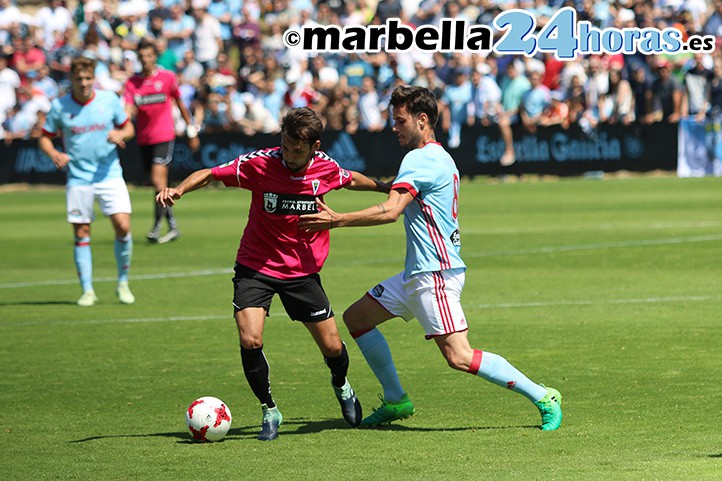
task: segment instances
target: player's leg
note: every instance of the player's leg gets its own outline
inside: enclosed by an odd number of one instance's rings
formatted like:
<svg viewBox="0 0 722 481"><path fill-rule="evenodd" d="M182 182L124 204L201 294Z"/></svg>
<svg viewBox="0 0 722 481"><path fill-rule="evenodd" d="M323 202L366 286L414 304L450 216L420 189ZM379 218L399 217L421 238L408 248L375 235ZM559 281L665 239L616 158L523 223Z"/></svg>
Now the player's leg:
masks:
<svg viewBox="0 0 722 481"><path fill-rule="evenodd" d="M150 167L150 179L156 193L155 195L168 186L169 166L171 161L174 148L174 141L153 145L152 159ZM156 202L155 223L153 228L148 238L151 239L150 235L151 233L155 233L159 234L163 218L167 219L169 230L164 236L156 237L157 243L166 243L180 238L180 234L172 206L159 206Z"/></svg>
<svg viewBox="0 0 722 481"><path fill-rule="evenodd" d="M94 192L92 186L68 186L66 190L67 221L72 224L74 236L74 261L83 293L76 303L81 306L86 307L94 305L98 300L94 290L92 281L93 273L91 242L91 230L90 225L94 219Z"/></svg>
<svg viewBox="0 0 722 481"><path fill-rule="evenodd" d="M74 233L74 260L83 293L76 303L80 306L87 307L94 305L98 300L93 288L92 277L93 270L92 259L92 253L90 243L90 224L72 224Z"/></svg>
<svg viewBox="0 0 722 481"><path fill-rule="evenodd" d="M466 331L462 331L434 338L438 346L450 367L485 379L497 385L522 394L535 404L542 414L542 422L541 429L546 430L553 430L558 428L562 421L561 402L561 396L558 391L533 382L504 358L497 354L472 348L469 344Z"/></svg>
<svg viewBox="0 0 722 481"><path fill-rule="evenodd" d="M362 411L361 406L347 378L349 359L345 344L341 340L328 298L323 288L318 273L298 279L278 281L277 290L286 311L291 319L302 322L313 338L320 350L331 373L331 383L336 397L341 407L343 417L352 426L358 426L362 419Z"/></svg>
<svg viewBox="0 0 722 481"><path fill-rule="evenodd" d="M264 441L274 440L278 435L278 429L282 421L282 416L272 397L270 383L270 369L263 350L263 331L266 313L265 309L261 307L249 307L235 312L235 318L240 340L241 359L245 376L250 388L261 404L262 410L262 424L258 439Z"/></svg>
<svg viewBox="0 0 722 481"><path fill-rule="evenodd" d="M523 395L538 406L548 396L553 396L553 391L533 382L503 357L490 352L483 352L470 346L467 334L468 327L460 301L460 297L464 283L464 272L460 270L448 270L440 272L429 273L416 288L418 305L414 307L417 317L427 333L427 338L433 338L451 368L476 375L493 383ZM542 429L556 429L561 422L561 397L554 391L558 397L558 419L546 419L542 411Z"/></svg>
<svg viewBox="0 0 722 481"><path fill-rule="evenodd" d="M361 423L363 417L361 405L357 398L353 389L347 378L349 363L349 358L345 343L341 342L334 316L322 321L303 323L312 336L323 355L325 361L331 372L331 383L342 410L343 417L350 425L356 427Z"/></svg>
<svg viewBox="0 0 722 481"><path fill-rule="evenodd" d="M114 250L118 276L116 294L122 304L133 304L135 301L135 297L130 289L128 281L128 276L131 264L133 248L133 240L130 228L130 214L126 213L118 213L110 216L111 222L115 231Z"/></svg>
<svg viewBox="0 0 722 481"><path fill-rule="evenodd" d="M132 258L133 246L133 240L131 230L131 202L127 187L123 179L116 179L96 185L96 193L102 213L109 217L115 233L114 248L114 253L117 269L117 283L116 294L122 304L134 304L135 297L129 287L128 278Z"/></svg>
<svg viewBox="0 0 722 481"><path fill-rule="evenodd" d="M272 397L270 382L270 368L263 350L263 332L266 316L275 292L272 286L267 285L266 278L257 272L236 263L235 269L233 306L234 304L234 316L239 335L241 359L245 377L252 391L261 404L263 414L261 431L258 438L265 441L275 439L278 435L278 429L282 421L282 416Z"/></svg>
<svg viewBox="0 0 722 481"><path fill-rule="evenodd" d="M362 425L371 426L390 422L408 417L414 413L414 408L400 382L389 346L385 338L377 326L386 321L395 317L411 318L400 301L401 285L401 273L376 286L344 312L344 322L362 353L367 363L383 388L382 405L362 421Z"/></svg>

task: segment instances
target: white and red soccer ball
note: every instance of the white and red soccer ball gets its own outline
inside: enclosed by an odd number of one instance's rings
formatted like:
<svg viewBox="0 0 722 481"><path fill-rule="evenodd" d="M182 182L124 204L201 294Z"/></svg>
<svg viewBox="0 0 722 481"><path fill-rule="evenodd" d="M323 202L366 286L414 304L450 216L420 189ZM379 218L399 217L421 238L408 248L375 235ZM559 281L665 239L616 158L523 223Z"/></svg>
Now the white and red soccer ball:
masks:
<svg viewBox="0 0 722 481"><path fill-rule="evenodd" d="M209 396L205 396L195 400L191 403L186 412L186 423L194 439L201 442L212 442L222 440L230 429L232 420L231 412L224 402L217 398Z"/></svg>

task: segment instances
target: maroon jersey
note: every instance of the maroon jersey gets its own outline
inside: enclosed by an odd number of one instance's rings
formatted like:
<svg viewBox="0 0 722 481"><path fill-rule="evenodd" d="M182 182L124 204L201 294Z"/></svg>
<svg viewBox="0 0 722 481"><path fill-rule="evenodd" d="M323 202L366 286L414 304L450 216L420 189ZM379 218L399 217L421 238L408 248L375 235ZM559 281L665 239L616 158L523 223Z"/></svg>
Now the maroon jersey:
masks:
<svg viewBox="0 0 722 481"><path fill-rule="evenodd" d="M327 192L341 188L352 181L352 174L341 167L325 153L317 152L304 172L293 172L284 165L280 146L253 152L241 156L230 162L213 168L211 173L215 179L221 181L228 187L239 187L251 190L252 196L248 221L241 239L237 255L238 263L269 276L282 279L296 278L313 274L320 271L328 255L329 249L329 231L324 231L308 233L297 227L299 215L318 212L314 197L322 198Z"/></svg>

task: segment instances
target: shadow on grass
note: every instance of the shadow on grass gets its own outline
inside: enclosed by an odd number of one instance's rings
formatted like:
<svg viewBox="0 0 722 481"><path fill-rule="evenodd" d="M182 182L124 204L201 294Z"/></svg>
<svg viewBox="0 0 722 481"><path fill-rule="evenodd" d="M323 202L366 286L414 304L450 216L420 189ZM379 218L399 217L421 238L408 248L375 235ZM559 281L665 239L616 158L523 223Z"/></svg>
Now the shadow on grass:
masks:
<svg viewBox="0 0 722 481"><path fill-rule="evenodd" d="M283 436L298 435L318 433L328 430L353 429L342 420L332 420L314 421L302 419L284 421L279 433ZM450 432L507 429L538 429L538 426L527 425L523 426L490 426L437 428L413 426L401 424L389 424L372 428L359 428L365 431L388 431L411 432ZM176 438L178 443L185 444L195 444L188 431L175 432L144 434L133 434L101 435L70 441L71 444L107 439L120 438L140 438L159 437ZM231 441L237 438L256 438L261 426L244 426L230 429L225 439L227 441Z"/></svg>
<svg viewBox="0 0 722 481"><path fill-rule="evenodd" d="M35 305L39 306L44 305L76 305L76 302L70 301L19 301L17 302L0 302L0 306L14 306L31 305Z"/></svg>

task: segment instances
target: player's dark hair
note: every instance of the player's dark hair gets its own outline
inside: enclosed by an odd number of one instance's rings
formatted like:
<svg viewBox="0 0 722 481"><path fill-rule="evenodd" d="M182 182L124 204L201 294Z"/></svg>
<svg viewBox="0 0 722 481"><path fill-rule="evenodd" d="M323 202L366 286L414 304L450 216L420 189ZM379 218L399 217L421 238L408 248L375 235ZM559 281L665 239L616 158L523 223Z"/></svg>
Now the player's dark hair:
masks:
<svg viewBox="0 0 722 481"><path fill-rule="evenodd" d="M143 38L138 44L137 49L137 51L150 48L152 49L156 56L158 55L157 46L156 48L155 42L147 38Z"/></svg>
<svg viewBox="0 0 722 481"><path fill-rule="evenodd" d="M70 69L71 76L77 73L75 72L88 70L94 75L95 70L96 66L96 60L88 57L83 56L79 56L72 59Z"/></svg>
<svg viewBox="0 0 722 481"><path fill-rule="evenodd" d="M291 138L302 141L305 143L312 144L320 139L321 133L323 129L323 125L321 120L313 110L307 107L290 109L287 114L282 118L281 129L282 133Z"/></svg>
<svg viewBox="0 0 722 481"><path fill-rule="evenodd" d="M427 115L431 125L435 126L438 119L438 106L435 96L432 91L427 88L416 86L399 86L393 91L390 102L394 108L405 107L407 112L415 117L422 113Z"/></svg>

